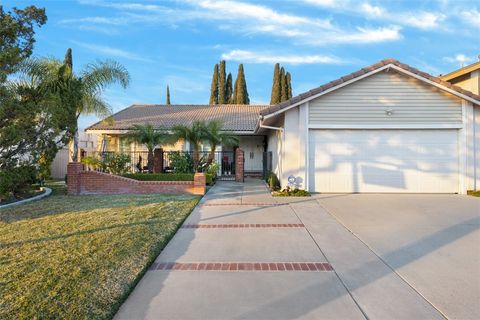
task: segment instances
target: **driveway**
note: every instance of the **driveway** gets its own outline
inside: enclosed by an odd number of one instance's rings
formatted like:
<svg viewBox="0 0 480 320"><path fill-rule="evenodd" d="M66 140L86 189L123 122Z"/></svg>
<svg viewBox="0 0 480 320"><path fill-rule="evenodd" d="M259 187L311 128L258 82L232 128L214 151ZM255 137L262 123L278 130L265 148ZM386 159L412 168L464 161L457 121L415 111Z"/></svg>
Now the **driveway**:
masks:
<svg viewBox="0 0 480 320"><path fill-rule="evenodd" d="M116 315L116 319L380 319L442 319L446 317L465 319L478 318L479 276L479 200L460 196L418 196L415 204L408 196L360 195L316 195L310 198L272 198L262 181L248 180L243 184L232 182L219 182L205 196L136 287Z"/></svg>

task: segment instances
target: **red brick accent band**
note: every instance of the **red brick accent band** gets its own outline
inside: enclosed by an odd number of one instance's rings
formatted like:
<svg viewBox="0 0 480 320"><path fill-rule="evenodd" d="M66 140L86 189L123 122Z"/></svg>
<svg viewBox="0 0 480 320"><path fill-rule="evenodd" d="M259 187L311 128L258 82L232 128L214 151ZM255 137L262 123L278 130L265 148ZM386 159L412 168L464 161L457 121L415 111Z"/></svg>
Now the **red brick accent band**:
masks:
<svg viewBox="0 0 480 320"><path fill-rule="evenodd" d="M305 227L304 224L187 224L180 227L186 229L207 228L301 228Z"/></svg>
<svg viewBox="0 0 480 320"><path fill-rule="evenodd" d="M149 270L153 271L156 270L163 270L170 271L168 270L183 271L283 271L297 271L320 272L334 271L332 267L329 263L323 262L242 262L199 262L187 263L169 262L159 263L155 262L150 266Z"/></svg>

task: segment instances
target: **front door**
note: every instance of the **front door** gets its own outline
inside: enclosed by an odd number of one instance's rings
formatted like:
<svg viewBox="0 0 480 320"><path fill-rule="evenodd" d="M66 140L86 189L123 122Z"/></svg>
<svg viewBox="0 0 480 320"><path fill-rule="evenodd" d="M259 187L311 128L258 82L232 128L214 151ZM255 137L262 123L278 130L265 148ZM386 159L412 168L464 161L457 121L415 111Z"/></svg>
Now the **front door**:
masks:
<svg viewBox="0 0 480 320"><path fill-rule="evenodd" d="M245 172L262 172L263 168L263 154L264 150L263 141L263 136L251 136L247 137L240 137L240 147L244 152L244 160L245 158L244 168Z"/></svg>

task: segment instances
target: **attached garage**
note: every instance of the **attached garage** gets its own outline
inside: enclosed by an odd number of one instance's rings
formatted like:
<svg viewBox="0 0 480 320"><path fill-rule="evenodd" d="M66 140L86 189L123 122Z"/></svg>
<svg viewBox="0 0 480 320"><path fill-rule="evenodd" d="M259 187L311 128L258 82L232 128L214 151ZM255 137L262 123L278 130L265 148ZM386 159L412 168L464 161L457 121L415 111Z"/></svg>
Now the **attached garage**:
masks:
<svg viewBox="0 0 480 320"><path fill-rule="evenodd" d="M310 157L309 161L310 175L310 190L322 192L336 192L341 193L362 192L453 193L458 192L459 163L458 152L458 130L310 130Z"/></svg>
<svg viewBox="0 0 480 320"><path fill-rule="evenodd" d="M376 64L299 95L288 101L262 112L259 128L272 130L268 149L279 156L277 173L283 186L294 180L297 186L313 192L332 193L466 193L466 189L480 189L480 161L479 157L480 141L480 96L452 85L446 82L391 59L387 59Z"/></svg>

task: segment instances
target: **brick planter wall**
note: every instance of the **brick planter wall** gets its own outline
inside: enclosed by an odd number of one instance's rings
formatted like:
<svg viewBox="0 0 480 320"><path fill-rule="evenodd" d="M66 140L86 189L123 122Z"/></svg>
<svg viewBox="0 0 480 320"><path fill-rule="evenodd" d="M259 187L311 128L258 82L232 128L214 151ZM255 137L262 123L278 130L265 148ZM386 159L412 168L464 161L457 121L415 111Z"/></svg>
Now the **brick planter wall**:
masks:
<svg viewBox="0 0 480 320"><path fill-rule="evenodd" d="M68 194L74 195L95 194L188 194L201 195L205 194L205 185L206 179L204 173L199 173L195 174L194 181L140 181L128 178L95 171L84 171L80 163L69 163L67 169L67 184Z"/></svg>
<svg viewBox="0 0 480 320"><path fill-rule="evenodd" d="M237 148L235 152L235 178L236 182L244 182L244 152L241 148Z"/></svg>

